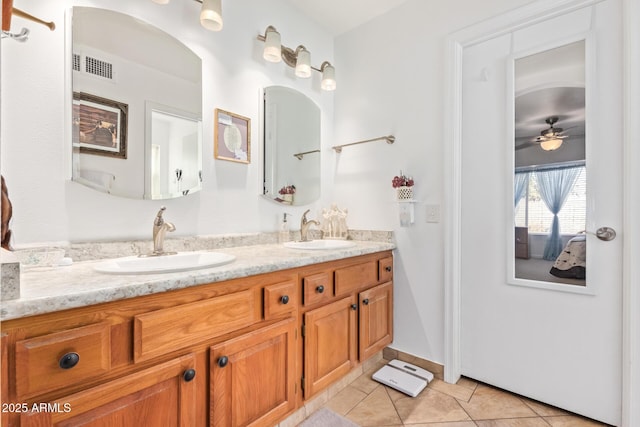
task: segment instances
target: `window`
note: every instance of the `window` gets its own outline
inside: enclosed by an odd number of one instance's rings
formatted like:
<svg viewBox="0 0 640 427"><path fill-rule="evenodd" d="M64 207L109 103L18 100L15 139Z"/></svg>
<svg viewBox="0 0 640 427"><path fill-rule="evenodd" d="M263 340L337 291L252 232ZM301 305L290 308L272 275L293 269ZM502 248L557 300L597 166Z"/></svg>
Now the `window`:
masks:
<svg viewBox="0 0 640 427"><path fill-rule="evenodd" d="M551 232L551 226L553 215L540 196L537 185L535 173L529 174L529 182L525 194L516 206L515 226L528 227L530 233L543 233L547 234ZM558 215L561 234L575 234L586 229L586 169L583 165L574 185ZM544 171L537 170L536 173L544 173Z"/></svg>

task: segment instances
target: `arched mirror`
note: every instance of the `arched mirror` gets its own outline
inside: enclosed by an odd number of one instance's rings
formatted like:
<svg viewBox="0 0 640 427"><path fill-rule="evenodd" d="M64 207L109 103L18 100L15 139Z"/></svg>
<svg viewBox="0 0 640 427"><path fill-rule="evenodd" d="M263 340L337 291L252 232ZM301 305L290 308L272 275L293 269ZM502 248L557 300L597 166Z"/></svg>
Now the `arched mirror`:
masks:
<svg viewBox="0 0 640 427"><path fill-rule="evenodd" d="M287 205L305 205L318 200L320 196L321 174L320 146L321 136L321 116L320 109L313 101L303 94L290 88L278 86L264 88L264 117L263 148L264 156L263 195L272 200Z"/></svg>
<svg viewBox="0 0 640 427"><path fill-rule="evenodd" d="M585 122L585 39L517 58L514 64L514 103L515 123L514 166L514 276L515 280L558 283L586 287L586 187Z"/></svg>
<svg viewBox="0 0 640 427"><path fill-rule="evenodd" d="M201 187L202 151L201 123L202 111L202 92L201 59L182 43L166 33L140 20L119 12L89 7L73 7L71 12L72 26L72 83L73 92L72 119L72 179L96 190L119 196L140 199L162 199L178 197L198 191Z"/></svg>

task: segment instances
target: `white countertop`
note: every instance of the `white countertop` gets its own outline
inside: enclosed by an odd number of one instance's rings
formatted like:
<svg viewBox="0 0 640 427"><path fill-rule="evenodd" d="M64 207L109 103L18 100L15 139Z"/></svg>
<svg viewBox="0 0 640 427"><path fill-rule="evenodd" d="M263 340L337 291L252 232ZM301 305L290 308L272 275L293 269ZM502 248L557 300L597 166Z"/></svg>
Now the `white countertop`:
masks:
<svg viewBox="0 0 640 427"><path fill-rule="evenodd" d="M135 275L118 275L98 273L93 267L104 260L75 262L72 266L58 267L38 267L23 269L20 280L21 298L14 300L0 302L0 321L69 309L190 287L202 284L222 281L346 258L395 249L395 244L386 242L354 241L355 247L335 250L311 250L289 249L280 244L267 244L215 249L215 252L227 253L235 256L236 260L229 264L211 268L183 272Z"/></svg>

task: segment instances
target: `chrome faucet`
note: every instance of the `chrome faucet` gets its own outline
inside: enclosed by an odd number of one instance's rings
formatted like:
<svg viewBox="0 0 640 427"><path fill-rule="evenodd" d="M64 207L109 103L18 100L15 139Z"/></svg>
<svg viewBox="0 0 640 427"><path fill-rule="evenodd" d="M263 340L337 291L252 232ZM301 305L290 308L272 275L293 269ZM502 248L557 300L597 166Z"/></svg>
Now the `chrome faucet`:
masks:
<svg viewBox="0 0 640 427"><path fill-rule="evenodd" d="M167 231L171 232L175 231L175 227L173 223L164 220L162 216L167 207L162 206L158 212L153 225L153 243L154 247L153 251L152 256L164 255L168 255L175 254L175 252L165 252L163 248L164 241L165 235Z"/></svg>
<svg viewBox="0 0 640 427"><path fill-rule="evenodd" d="M301 220L300 227L300 231L301 237L300 241L304 242L309 240L307 236L308 232L308 230L311 224L315 224L317 226L321 225L318 221L314 220L307 220L306 215L310 212L310 208L303 213Z"/></svg>

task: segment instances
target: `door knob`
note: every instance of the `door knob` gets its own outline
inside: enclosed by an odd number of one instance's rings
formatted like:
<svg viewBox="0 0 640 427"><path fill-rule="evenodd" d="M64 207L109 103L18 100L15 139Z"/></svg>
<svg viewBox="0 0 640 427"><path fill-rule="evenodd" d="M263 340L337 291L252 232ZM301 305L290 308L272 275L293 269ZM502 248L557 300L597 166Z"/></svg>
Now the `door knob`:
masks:
<svg viewBox="0 0 640 427"><path fill-rule="evenodd" d="M601 227L596 230L596 237L597 237L601 240L606 241L610 241L616 238L616 233L614 229L609 227Z"/></svg>
<svg viewBox="0 0 640 427"><path fill-rule="evenodd" d="M595 233L585 230L583 232L594 235L599 239L605 241L609 241L614 240L616 236L616 232L613 228L609 227L601 227L597 229Z"/></svg>

